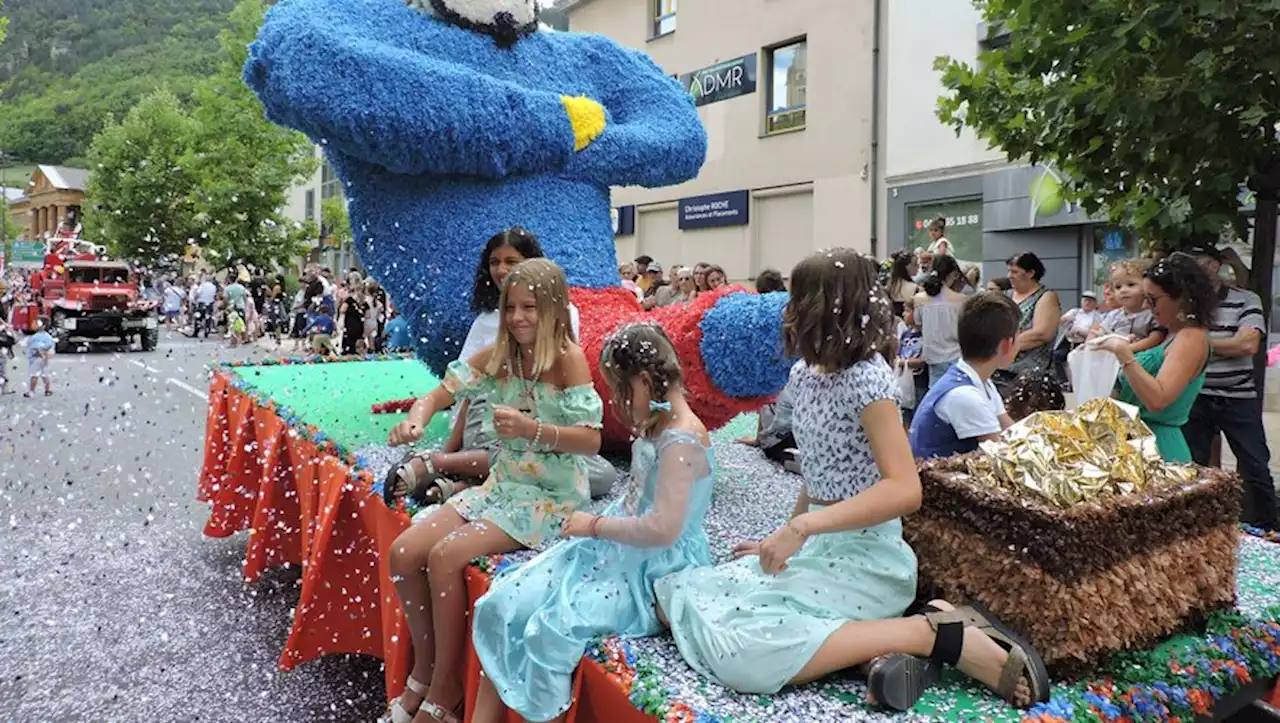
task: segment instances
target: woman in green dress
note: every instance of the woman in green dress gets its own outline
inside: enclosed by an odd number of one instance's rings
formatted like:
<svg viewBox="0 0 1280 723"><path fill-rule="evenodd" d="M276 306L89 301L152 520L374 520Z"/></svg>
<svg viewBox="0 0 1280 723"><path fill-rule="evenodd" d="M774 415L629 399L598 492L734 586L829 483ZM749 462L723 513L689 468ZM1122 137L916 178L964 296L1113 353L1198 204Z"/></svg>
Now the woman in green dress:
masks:
<svg viewBox="0 0 1280 723"><path fill-rule="evenodd" d="M1166 462L1191 463L1192 457L1181 430L1202 387L1209 354L1208 329L1217 302L1210 280L1191 255L1176 253L1147 269L1143 283L1146 303L1152 310L1157 324L1169 331L1162 345L1135 354L1127 340L1116 337L1103 342L1099 347L1114 352L1121 364L1121 375L1115 397L1119 400L1139 407L1141 417L1154 432L1160 454Z"/></svg>

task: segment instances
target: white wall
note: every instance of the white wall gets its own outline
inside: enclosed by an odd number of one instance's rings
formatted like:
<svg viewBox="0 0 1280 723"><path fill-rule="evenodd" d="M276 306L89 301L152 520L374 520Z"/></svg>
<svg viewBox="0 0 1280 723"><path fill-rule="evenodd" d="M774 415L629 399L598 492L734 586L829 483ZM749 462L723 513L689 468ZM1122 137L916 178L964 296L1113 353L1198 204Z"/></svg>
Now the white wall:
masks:
<svg viewBox="0 0 1280 723"><path fill-rule="evenodd" d="M322 176L321 167L317 166L315 173L309 178L292 187L287 193L284 207L280 211L289 221L298 222L305 221L306 202L306 193L309 189L314 192L315 203L313 220L319 225L321 210L321 182ZM319 162L324 162L319 147L315 148L316 156Z"/></svg>
<svg viewBox="0 0 1280 723"><path fill-rule="evenodd" d="M940 122L936 115L937 98L944 92L939 73L932 68L935 58L944 55L973 64L978 54L977 29L981 16L969 0L894 0L885 3L888 18L887 45L888 68L885 92L888 116L884 137L887 145L885 176L889 185L915 175L920 180L948 175L947 169L962 171L986 164L999 164L1004 154L990 148L966 129L958 138L951 127Z"/></svg>

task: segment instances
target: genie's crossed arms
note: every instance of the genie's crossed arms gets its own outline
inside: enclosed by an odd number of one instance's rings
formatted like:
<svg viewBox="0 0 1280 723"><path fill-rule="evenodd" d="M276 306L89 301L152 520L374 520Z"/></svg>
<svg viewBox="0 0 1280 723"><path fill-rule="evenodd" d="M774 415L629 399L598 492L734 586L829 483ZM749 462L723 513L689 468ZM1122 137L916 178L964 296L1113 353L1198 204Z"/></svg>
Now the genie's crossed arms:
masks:
<svg viewBox="0 0 1280 723"><path fill-rule="evenodd" d="M303 132L321 144L347 190L359 254L372 274L386 287L409 322L421 356L438 372L455 356L472 317L467 307L475 260L486 240L499 230L518 225L532 230L575 288L602 289L618 286L608 187L615 185L664 186L694 178L706 155L706 136L690 98L647 57L597 35L539 32L522 38L511 48L498 48L492 39L408 8L399 0L285 0L271 10L246 64L245 80L261 98L271 120ZM698 353L716 388L737 398L774 394L785 382L787 365L777 350L777 304L750 311L751 300L726 297L699 321L703 348L682 349L682 356ZM750 373L743 373L738 362L759 355ZM631 311L619 308L609 315L620 319Z"/></svg>
<svg viewBox="0 0 1280 723"><path fill-rule="evenodd" d="M645 55L625 49L602 36L547 32L532 34L509 49L498 49L490 38L424 15L393 0L287 0L271 10L246 66L245 80L261 96L270 120L303 132L336 151L403 175L460 176L496 180L522 175L550 173L607 187L617 185L663 186L683 182L697 175L706 153L706 137L686 94ZM565 102L589 116L588 106L603 105L603 127L581 151Z"/></svg>

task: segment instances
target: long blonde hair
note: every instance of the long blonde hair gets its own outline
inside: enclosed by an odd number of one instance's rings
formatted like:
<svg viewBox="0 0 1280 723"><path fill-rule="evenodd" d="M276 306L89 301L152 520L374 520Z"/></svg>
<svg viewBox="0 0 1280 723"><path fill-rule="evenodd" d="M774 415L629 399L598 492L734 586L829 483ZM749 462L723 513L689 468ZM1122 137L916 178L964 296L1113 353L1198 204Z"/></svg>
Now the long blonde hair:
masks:
<svg viewBox="0 0 1280 723"><path fill-rule="evenodd" d="M505 368L511 373L521 374L523 370L511 370L510 364L517 345L507 328L506 310L509 290L516 285L524 286L535 296L538 318L534 345L532 377L536 379L554 367L560 355L570 343L576 343L570 316L567 283L562 270L553 262L544 258L533 258L520 263L509 274L503 284L498 305L499 325L496 342L485 372L494 377Z"/></svg>

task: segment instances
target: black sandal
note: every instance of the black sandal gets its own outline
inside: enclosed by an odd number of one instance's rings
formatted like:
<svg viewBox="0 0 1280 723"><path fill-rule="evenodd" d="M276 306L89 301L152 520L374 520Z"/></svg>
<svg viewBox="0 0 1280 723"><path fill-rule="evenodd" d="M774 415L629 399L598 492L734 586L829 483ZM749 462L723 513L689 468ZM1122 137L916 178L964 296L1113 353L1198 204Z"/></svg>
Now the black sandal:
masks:
<svg viewBox="0 0 1280 723"><path fill-rule="evenodd" d="M897 711L909 711L929 688L938 682L942 673L942 664L936 660L903 653L895 653L881 656L872 661L867 672L868 691L875 704ZM926 605L921 608L921 612L945 612L935 606Z"/></svg>
<svg viewBox="0 0 1280 723"><path fill-rule="evenodd" d="M929 658L940 663L954 666L958 663L963 645L964 627L976 627L1008 652L1008 656L994 691L1011 705L1018 706L1016 699L1018 684L1025 679L1028 687L1029 699L1022 708L1049 701L1051 693L1049 676L1043 660L1033 647L999 619L982 604L976 602L953 610L937 612L925 612L924 616L936 633L935 643Z"/></svg>

